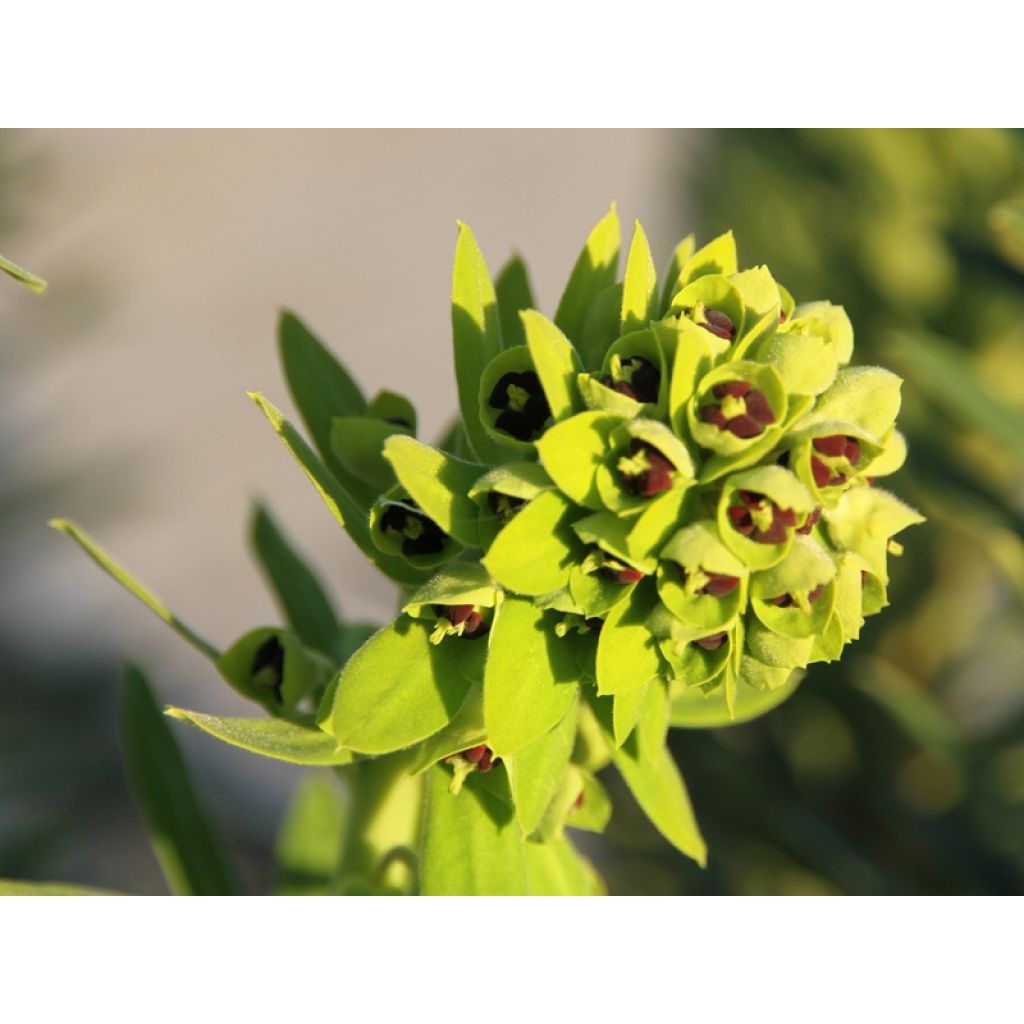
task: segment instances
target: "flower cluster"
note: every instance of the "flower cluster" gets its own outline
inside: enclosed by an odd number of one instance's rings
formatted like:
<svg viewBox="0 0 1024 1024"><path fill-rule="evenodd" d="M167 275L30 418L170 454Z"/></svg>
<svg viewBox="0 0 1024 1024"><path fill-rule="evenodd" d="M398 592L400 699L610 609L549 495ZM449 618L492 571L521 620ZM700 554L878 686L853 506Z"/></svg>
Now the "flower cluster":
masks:
<svg viewBox="0 0 1024 1024"><path fill-rule="evenodd" d="M603 829L611 807L595 773L612 760L650 819L676 847L703 863L705 851L683 781L664 744L668 727L714 727L761 715L794 691L808 665L836 659L887 600L889 555L900 552L893 536L922 517L876 483L903 463L906 445L895 427L901 381L883 368L851 366L853 330L842 308L823 301L797 303L763 266L740 271L731 232L698 249L691 236L677 246L661 289L644 232L637 223L622 280L618 280L619 224L614 209L592 230L552 321L535 310L523 264L513 260L493 284L471 231L460 225L453 282L453 334L461 417L439 447L416 440L416 412L405 398L384 390L368 401L333 356L289 313L281 321L285 373L319 455L262 395L253 396L362 552L404 589L401 614L355 649L303 613L309 575L289 579L294 629L258 628L221 655L196 638L79 533L72 533L108 569L205 652L234 687L295 727L288 743L327 764L395 755L411 776L428 772L427 851L432 820L451 822L445 801L487 800L515 819L520 838L563 845L563 826ZM287 564L273 546L263 558L273 574ZM337 745L327 756L319 749L325 733Z"/></svg>
<svg viewBox="0 0 1024 1024"><path fill-rule="evenodd" d="M889 555L899 551L891 537L922 517L875 482L901 466L906 448L896 426L901 381L883 368L852 367L853 330L842 308L820 301L798 304L764 266L739 271L731 233L697 250L689 238L678 248L660 299L647 244L638 224L623 283L610 282L581 300L569 289L553 322L532 310L520 312L521 337L503 339L479 372L474 405L447 453L405 436L391 436L382 447L396 482L373 507L372 537L383 553L401 550L412 564L441 568L406 604L396 625L372 638L341 674L330 723L340 743L371 754L383 750L362 740L360 723L377 688L361 681L381 674L397 635L423 634L422 659L429 647L465 681L463 697L479 687L475 730L453 730L455 744L512 759L553 730L581 691L592 708L608 698L611 741L621 748L645 713L663 726L715 725L759 715L793 691L807 665L836 659L886 601ZM454 712L421 724L419 742L450 729ZM440 743L432 751L439 758L459 754ZM486 337L489 310L482 308L479 336ZM600 245L601 222L588 245ZM392 750L415 737L397 736ZM585 271L586 250L573 280ZM478 762L462 757L463 772Z"/></svg>

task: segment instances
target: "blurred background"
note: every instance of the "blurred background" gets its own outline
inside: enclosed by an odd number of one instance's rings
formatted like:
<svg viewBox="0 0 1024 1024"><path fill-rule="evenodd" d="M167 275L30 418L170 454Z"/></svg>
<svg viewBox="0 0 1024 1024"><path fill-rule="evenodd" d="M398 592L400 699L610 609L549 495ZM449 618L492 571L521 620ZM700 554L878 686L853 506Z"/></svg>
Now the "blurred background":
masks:
<svg viewBox="0 0 1024 1024"><path fill-rule="evenodd" d="M1024 135L1007 131L0 132L0 251L50 280L43 298L0 280L0 876L74 881L155 894L166 890L121 776L116 705L124 660L144 666L162 700L217 713L243 713L243 705L200 658L44 523L58 513L78 520L197 630L219 645L279 617L245 546L251 502L265 499L297 546L312 559L346 620L383 621L393 613L394 596L343 535L244 393L257 387L292 413L273 349L277 308L292 307L337 351L369 393L386 384L417 403L423 438L436 438L456 405L450 363L449 278L457 217L471 224L494 272L515 248L526 257L541 308L551 313L586 232L614 198L625 221L642 219L660 264L681 235L736 229L743 265L766 262L800 301L826 297L847 307L856 329L858 363L882 362L907 378L901 422L912 453L892 488L930 519L908 536L887 609L836 666L816 666L795 697L760 722L713 732L673 732L673 743L712 853L703 873L668 848L621 790L609 834L585 846L615 893L1024 893ZM252 891L267 887L270 851L300 771L272 764L176 727L204 805L218 821Z"/></svg>

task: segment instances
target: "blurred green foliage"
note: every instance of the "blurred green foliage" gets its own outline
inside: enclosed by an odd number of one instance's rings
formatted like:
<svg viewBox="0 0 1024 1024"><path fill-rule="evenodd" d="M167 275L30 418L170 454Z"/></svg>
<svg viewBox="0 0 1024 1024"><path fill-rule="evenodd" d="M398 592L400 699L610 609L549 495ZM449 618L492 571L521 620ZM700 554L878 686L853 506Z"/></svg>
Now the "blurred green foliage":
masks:
<svg viewBox="0 0 1024 1024"><path fill-rule="evenodd" d="M610 859L602 863L612 891L755 893L1021 893L1024 889L1024 327L1024 135L1004 130L721 131L693 166L687 185L701 238L731 227L744 242L743 263L768 263L799 300L820 294L846 306L856 330L859 362L880 362L906 377L902 423L911 452L896 490L928 515L929 523L908 540L906 556L893 569L892 608L865 630L856 657L813 670L794 698L760 722L706 734L676 732L674 745L714 856L703 874L658 849L639 819L620 814L612 825Z"/></svg>

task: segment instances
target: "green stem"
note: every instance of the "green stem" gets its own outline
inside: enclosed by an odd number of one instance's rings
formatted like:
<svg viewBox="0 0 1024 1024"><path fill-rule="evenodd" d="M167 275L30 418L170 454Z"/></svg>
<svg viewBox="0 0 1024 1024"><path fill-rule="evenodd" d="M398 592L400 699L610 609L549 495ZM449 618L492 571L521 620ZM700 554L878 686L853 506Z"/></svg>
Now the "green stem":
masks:
<svg viewBox="0 0 1024 1024"><path fill-rule="evenodd" d="M359 762L345 768L345 777L352 788L353 801L340 873L344 880L361 882L375 890L386 889L411 894L418 889L415 852L418 848L423 802L423 777L408 775L412 762L409 751Z"/></svg>

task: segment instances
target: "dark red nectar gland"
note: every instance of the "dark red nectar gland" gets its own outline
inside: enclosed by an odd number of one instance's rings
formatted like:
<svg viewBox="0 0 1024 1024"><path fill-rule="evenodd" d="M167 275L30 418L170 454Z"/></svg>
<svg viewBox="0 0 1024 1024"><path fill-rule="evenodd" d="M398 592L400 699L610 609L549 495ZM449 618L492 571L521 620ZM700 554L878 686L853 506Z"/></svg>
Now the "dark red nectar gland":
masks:
<svg viewBox="0 0 1024 1024"><path fill-rule="evenodd" d="M856 469L861 457L860 443L854 438L842 435L832 435L814 439L813 446L815 453L811 457L811 469L813 478L817 487L836 486L846 483L849 478L850 473L842 471L848 466L851 472ZM828 462L818 456L824 456Z"/></svg>
<svg viewBox="0 0 1024 1024"><path fill-rule="evenodd" d="M730 317L722 311L714 309L704 310L704 321L699 325L723 340L732 341L736 335L736 328Z"/></svg>
<svg viewBox="0 0 1024 1024"><path fill-rule="evenodd" d="M738 586L740 581L738 577L700 570L700 576L707 581L692 593L698 595L719 598L729 596ZM684 568L680 567L681 576L684 584L689 580L690 575Z"/></svg>
<svg viewBox="0 0 1024 1024"><path fill-rule="evenodd" d="M728 637L728 633L723 631L692 641L698 646L707 651L714 651L720 648L726 641Z"/></svg>
<svg viewBox="0 0 1024 1024"><path fill-rule="evenodd" d="M729 432L742 439L749 439L760 435L766 427L775 423L776 417L764 393L742 379L718 383L712 389L713 397L721 401L704 404L698 408L698 415L701 420Z"/></svg>
<svg viewBox="0 0 1024 1024"><path fill-rule="evenodd" d="M453 627L462 627L461 636L471 636L478 632L482 625L482 616L471 603L463 605L434 605L434 611L439 617L447 619Z"/></svg>
<svg viewBox="0 0 1024 1024"><path fill-rule="evenodd" d="M630 456L619 461L618 468L623 487L629 494L649 498L670 489L673 483L672 475L675 471L674 465L663 455L651 445L638 439L633 439L630 444Z"/></svg>
<svg viewBox="0 0 1024 1024"><path fill-rule="evenodd" d="M821 521L822 510L820 506L816 506L807 517L803 525L798 528L796 532L802 535L809 535L817 524Z"/></svg>
<svg viewBox="0 0 1024 1024"><path fill-rule="evenodd" d="M788 593L784 593L775 597L766 599L766 603L781 608L789 608L797 605L798 603L792 595ZM822 584L816 587L808 593L807 597L810 604L814 604L823 595L826 586Z"/></svg>
<svg viewBox="0 0 1024 1024"><path fill-rule="evenodd" d="M637 582L645 577L644 573L636 569L613 560L609 559L599 570L600 575L606 579L616 583L625 585Z"/></svg>
<svg viewBox="0 0 1024 1024"><path fill-rule="evenodd" d="M780 508L765 496L754 492L740 490L733 497L739 502L730 506L727 514L734 528L741 534L758 543L776 545L785 543L788 538L787 530L797 526L797 516L795 510Z"/></svg>
<svg viewBox="0 0 1024 1024"><path fill-rule="evenodd" d="M481 744L462 752L462 756L480 772L485 773L489 772L493 767L493 751L484 744Z"/></svg>

